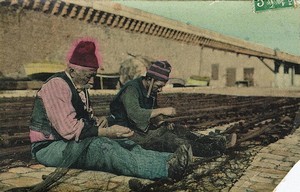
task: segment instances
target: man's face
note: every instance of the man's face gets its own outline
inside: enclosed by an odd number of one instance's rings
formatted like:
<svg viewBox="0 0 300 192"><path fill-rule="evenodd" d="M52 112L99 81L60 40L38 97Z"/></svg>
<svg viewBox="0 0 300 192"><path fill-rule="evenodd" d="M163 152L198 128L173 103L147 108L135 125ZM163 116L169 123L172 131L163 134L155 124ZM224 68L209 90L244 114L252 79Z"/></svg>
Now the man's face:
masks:
<svg viewBox="0 0 300 192"><path fill-rule="evenodd" d="M155 80L153 84L152 91L152 92L157 93L162 91L162 89L166 84L166 82L162 81Z"/></svg>
<svg viewBox="0 0 300 192"><path fill-rule="evenodd" d="M94 83L94 77L96 76L97 72L96 68L95 70L86 69L88 70L80 69L81 70L75 69L74 68L73 77L74 82L78 89L88 88L92 88Z"/></svg>

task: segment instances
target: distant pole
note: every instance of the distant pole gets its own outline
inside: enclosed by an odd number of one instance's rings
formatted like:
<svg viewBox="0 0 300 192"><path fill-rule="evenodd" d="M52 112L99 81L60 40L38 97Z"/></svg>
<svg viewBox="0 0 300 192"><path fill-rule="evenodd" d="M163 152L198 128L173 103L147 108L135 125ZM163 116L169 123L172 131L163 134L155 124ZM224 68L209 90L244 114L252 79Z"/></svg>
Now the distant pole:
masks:
<svg viewBox="0 0 300 192"><path fill-rule="evenodd" d="M203 60L203 50L204 46L202 45L200 49L200 53L199 57L200 55L199 64L199 68L198 75L201 76L201 67Z"/></svg>

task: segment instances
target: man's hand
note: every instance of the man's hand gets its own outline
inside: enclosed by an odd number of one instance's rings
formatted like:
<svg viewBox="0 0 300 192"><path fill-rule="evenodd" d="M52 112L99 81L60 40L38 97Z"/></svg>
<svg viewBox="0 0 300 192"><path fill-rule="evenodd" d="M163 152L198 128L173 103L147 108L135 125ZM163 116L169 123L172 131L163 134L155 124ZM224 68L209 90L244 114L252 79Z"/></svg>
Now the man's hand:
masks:
<svg viewBox="0 0 300 192"><path fill-rule="evenodd" d="M118 125L113 125L113 126L105 128L101 128L99 127L98 131L98 135L100 136L104 136L110 138L126 138L132 136L134 133L135 132L126 127Z"/></svg>
<svg viewBox="0 0 300 192"><path fill-rule="evenodd" d="M153 109L151 114L150 119L153 118L160 116L175 116L176 114L176 109L172 107L166 107L164 108L159 108Z"/></svg>
<svg viewBox="0 0 300 192"><path fill-rule="evenodd" d="M173 131L175 127L175 124L174 123L170 123L166 126L168 130Z"/></svg>
<svg viewBox="0 0 300 192"><path fill-rule="evenodd" d="M108 121L106 117L105 116L99 117L99 118L94 116L93 118L96 122L96 125L101 128L104 128L108 126Z"/></svg>
<svg viewBox="0 0 300 192"><path fill-rule="evenodd" d="M164 108L161 108L161 114L167 116L175 116L176 114L176 109L172 107L168 107Z"/></svg>

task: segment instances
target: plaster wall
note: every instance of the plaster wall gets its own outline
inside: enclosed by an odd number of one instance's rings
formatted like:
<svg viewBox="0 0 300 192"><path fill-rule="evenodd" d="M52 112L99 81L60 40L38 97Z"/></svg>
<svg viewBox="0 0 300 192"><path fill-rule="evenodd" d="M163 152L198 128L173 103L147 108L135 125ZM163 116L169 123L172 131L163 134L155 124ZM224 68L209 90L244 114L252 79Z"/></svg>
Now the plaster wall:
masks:
<svg viewBox="0 0 300 192"><path fill-rule="evenodd" d="M0 61L1 67L0 71L4 76L14 78L24 78L25 76L23 65L27 63L37 62L60 63L65 63L67 53L72 42L82 37L91 37L97 40L100 46L100 50L103 61L103 65L104 71L98 71L102 73L117 73L119 68L119 63L129 57L128 53L135 55L145 55L159 59L166 59L174 66L172 76L177 77L187 77L199 60L197 53L194 51L197 47L155 36L130 32L116 28L107 27L103 25L86 23L82 21L58 16L48 15L43 13L27 10L23 10L19 12L5 7L0 7L0 33L1 37L0 46Z"/></svg>
<svg viewBox="0 0 300 192"><path fill-rule="evenodd" d="M295 70L294 72L293 68L289 68L288 73L284 73L284 64L281 64L279 68L278 73L275 74L275 79L274 84L275 82L275 87L281 88L286 87L300 86L300 74L295 74Z"/></svg>
<svg viewBox="0 0 300 192"><path fill-rule="evenodd" d="M293 86L300 87L300 74L295 74L293 77L294 82Z"/></svg>
<svg viewBox="0 0 300 192"><path fill-rule="evenodd" d="M221 87L226 85L226 68L236 68L236 81L240 81L244 80L244 68L254 68L254 72L253 76L254 82L254 86L265 87L274 87L274 74L272 70L274 70L274 61L266 58L263 62L256 57L249 57L244 55L221 51L205 48L201 51L203 51L203 57L201 67L201 71L200 76L206 76L211 77L212 71L211 64L219 64L219 76L218 80L210 80L210 86Z"/></svg>
<svg viewBox="0 0 300 192"><path fill-rule="evenodd" d="M244 68L254 68L254 86L264 87L285 86L286 77L277 76L277 81L274 82L275 76L272 70L274 70L274 61L266 59L262 62L257 57L253 57L221 51L189 44L143 33L138 33L118 28L109 27L105 25L90 23L68 17L56 16L32 10L20 9L15 9L12 7L0 7L0 76L17 79L26 77L23 65L27 63L32 63L36 62L45 63L66 63L66 56L70 46L75 40L84 37L91 37L98 41L100 45L100 53L103 59L103 70L98 73L117 73L121 62L129 57L129 54L138 55L143 55L158 59L164 59L169 61L174 66L170 77L186 79L192 75L206 76L211 77L212 72L211 67L212 64L219 64L219 80L211 80L210 85L216 87L224 87L226 84L226 68L236 68L236 81L244 80Z"/></svg>

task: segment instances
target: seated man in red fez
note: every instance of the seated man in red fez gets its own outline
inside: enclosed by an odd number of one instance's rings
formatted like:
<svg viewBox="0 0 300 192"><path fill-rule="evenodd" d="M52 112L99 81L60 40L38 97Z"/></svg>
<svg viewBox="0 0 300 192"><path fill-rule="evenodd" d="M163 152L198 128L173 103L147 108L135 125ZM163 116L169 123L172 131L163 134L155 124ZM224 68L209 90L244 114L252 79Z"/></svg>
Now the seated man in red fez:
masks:
<svg viewBox="0 0 300 192"><path fill-rule="evenodd" d="M55 167L70 167L111 172L116 174L140 177L149 179L174 178L176 179L184 173L188 165L191 161L192 156L190 147L187 145L181 145L175 153L168 153L146 150L129 139L134 133L132 130L124 126L117 125L107 126L107 120L104 118L96 118L93 114L91 108L89 95L87 89L93 85L93 78L96 74L99 67L98 59L96 55L96 46L94 42L90 41L80 41L75 47L65 71L55 74L48 79L37 93L30 124L30 137L32 145L32 153L34 158L42 164Z"/></svg>
<svg viewBox="0 0 300 192"><path fill-rule="evenodd" d="M226 149L233 146L236 141L236 134L229 135L227 140L225 136L217 135L212 136L198 135L191 132L187 129L181 126L176 125L163 123L165 124L158 126L153 121L163 122L162 116L172 116L176 115L176 111L174 107L157 108L157 93L161 91L169 79L169 75L171 71L171 65L166 61L157 61L152 63L147 71L146 76L134 79L128 82L123 86L110 104L110 110L111 114L109 118L109 125L120 125L128 127L135 131L134 135L131 139L146 149L150 149L167 152L173 152L177 149L179 145L186 144L190 144L194 155L204 157L221 155Z"/></svg>

